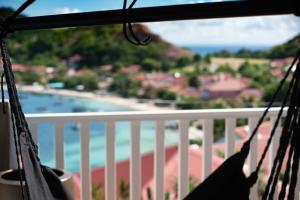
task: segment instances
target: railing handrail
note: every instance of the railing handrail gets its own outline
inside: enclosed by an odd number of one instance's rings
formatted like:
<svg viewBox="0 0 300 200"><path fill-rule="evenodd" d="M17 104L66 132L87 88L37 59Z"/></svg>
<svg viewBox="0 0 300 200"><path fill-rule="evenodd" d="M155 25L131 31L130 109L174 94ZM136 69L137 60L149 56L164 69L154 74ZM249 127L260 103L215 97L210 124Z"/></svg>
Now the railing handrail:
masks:
<svg viewBox="0 0 300 200"><path fill-rule="evenodd" d="M122 120L126 121L139 120L161 120L194 119L216 119L233 118L254 117L260 117L265 108L233 108L229 109L212 109L190 110L172 110L168 111L164 110L152 111L135 111L113 112L96 112L74 113L54 113L32 114L26 114L26 118L27 116L33 122L38 121L38 122L51 120L52 121L58 121L62 119L67 120L82 120L86 121L101 120L107 121L108 120L120 121ZM281 109L278 107L274 107L269 110L268 117L277 115L277 112ZM284 114L286 114L287 109L285 107Z"/></svg>

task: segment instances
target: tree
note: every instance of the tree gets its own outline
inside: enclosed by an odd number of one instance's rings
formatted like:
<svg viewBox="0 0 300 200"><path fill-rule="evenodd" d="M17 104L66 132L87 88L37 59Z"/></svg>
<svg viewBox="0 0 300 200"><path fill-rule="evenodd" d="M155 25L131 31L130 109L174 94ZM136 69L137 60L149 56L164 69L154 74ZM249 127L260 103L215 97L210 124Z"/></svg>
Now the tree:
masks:
<svg viewBox="0 0 300 200"><path fill-rule="evenodd" d="M78 77L69 77L64 79L63 81L65 85L65 88L72 89L73 89L78 85L83 85L86 90L94 90L98 89L98 86L99 78L96 74L91 71L86 71L82 76Z"/></svg>
<svg viewBox="0 0 300 200"><path fill-rule="evenodd" d="M136 96L141 82L133 80L128 76L123 74L120 74L115 77L114 78L112 83L109 88L110 91L112 91L116 92L122 96L124 97L135 96Z"/></svg>
<svg viewBox="0 0 300 200"><path fill-rule="evenodd" d="M167 89L163 88L162 88L158 90L157 93L157 97L164 100L175 100L176 98L176 93Z"/></svg>
<svg viewBox="0 0 300 200"><path fill-rule="evenodd" d="M142 66L145 71L155 71L160 69L161 65L159 62L153 59L149 58L145 58L142 62Z"/></svg>
<svg viewBox="0 0 300 200"><path fill-rule="evenodd" d="M119 188L120 190L120 195L119 193L120 199L120 200L124 200L129 198L129 184L126 184L124 180L122 179L120 182Z"/></svg>
<svg viewBox="0 0 300 200"><path fill-rule="evenodd" d="M177 67L183 67L188 65L192 63L193 62L192 58L188 57L182 57L178 59L177 62Z"/></svg>
<svg viewBox="0 0 300 200"><path fill-rule="evenodd" d="M198 88L200 84L198 78L198 76L194 74L190 76L188 80L189 80L189 86L196 88Z"/></svg>
<svg viewBox="0 0 300 200"><path fill-rule="evenodd" d="M217 73L222 72L226 72L232 74L234 77L236 75L236 71L228 64L223 64L225 65L220 65L217 69L216 71Z"/></svg>
<svg viewBox="0 0 300 200"><path fill-rule="evenodd" d="M19 72L15 73L19 75L16 76L18 76L18 80L16 81L21 82L22 82L22 83L30 85L36 82L39 83L41 83L41 75L31 71L27 71L25 72Z"/></svg>
<svg viewBox="0 0 300 200"><path fill-rule="evenodd" d="M242 76L250 78L252 82L251 85L254 87L259 88L263 88L267 86L272 84L276 84L277 80L273 75L270 67L264 65L252 64L248 62L244 62L240 67L238 71L241 75Z"/></svg>
<svg viewBox="0 0 300 200"><path fill-rule="evenodd" d="M264 90L264 93L262 98L264 102L269 102L271 99L273 95L277 89L278 88L278 84L273 84L266 86ZM285 82L281 90L280 90L278 95L277 96L276 101L278 102L282 102L287 92L290 82L288 81L289 82Z"/></svg>

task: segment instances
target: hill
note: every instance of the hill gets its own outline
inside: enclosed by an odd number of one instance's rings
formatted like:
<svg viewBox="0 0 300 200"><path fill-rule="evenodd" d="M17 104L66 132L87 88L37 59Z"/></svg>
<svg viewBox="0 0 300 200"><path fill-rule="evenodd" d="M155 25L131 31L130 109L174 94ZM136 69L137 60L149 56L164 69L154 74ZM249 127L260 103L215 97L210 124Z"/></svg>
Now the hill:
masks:
<svg viewBox="0 0 300 200"><path fill-rule="evenodd" d="M218 52L212 54L212 56L216 57L229 58L227 57L238 58L270 58L268 59L281 58L292 57L296 55L296 53L300 48L300 35L299 35L282 44L275 46L269 50L263 50L253 51L245 48L241 49L235 53L230 52L226 50L222 50Z"/></svg>
<svg viewBox="0 0 300 200"><path fill-rule="evenodd" d="M172 44L165 41L159 36L153 33L145 26L140 24L135 24L134 29L138 37L150 36L153 42L147 46L135 46L126 41L123 35L122 29L122 25L114 25L96 26L77 28L72 28L45 30L17 32L9 36L9 49L14 62L28 64L41 64L51 66L55 66L62 61L66 61L71 57L75 55L80 55L80 66L93 68L93 67L106 64L117 64L127 65L137 63L142 63L146 59L152 59L165 65L169 65L182 58L191 57L194 55L191 51L179 48ZM14 10L7 8L0 8L0 16L6 16Z"/></svg>
<svg viewBox="0 0 300 200"><path fill-rule="evenodd" d="M269 57L272 58L282 58L286 57L295 56L297 52L300 48L300 34L285 43L281 45L276 46L271 49L269 53Z"/></svg>

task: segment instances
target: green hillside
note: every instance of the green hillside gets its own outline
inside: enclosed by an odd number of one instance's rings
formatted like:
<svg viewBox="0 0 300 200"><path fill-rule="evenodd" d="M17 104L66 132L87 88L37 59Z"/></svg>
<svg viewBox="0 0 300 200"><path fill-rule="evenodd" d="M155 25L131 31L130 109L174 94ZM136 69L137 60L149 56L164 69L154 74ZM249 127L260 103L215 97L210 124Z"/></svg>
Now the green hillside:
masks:
<svg viewBox="0 0 300 200"><path fill-rule="evenodd" d="M39 64L51 66L56 66L74 55L80 55L82 59L79 66L92 68L104 64L113 64L117 63L121 65L125 65L137 63L143 63L147 59L158 61L164 65L171 65L181 58L186 57L192 57L193 53L184 49L178 48L162 39L157 35L153 34L146 26L138 24L133 26L139 38L143 38L149 35L152 39L152 43L147 46L135 46L126 41L123 35L122 29L122 25L112 25L77 28L73 28L46 30L31 31L17 32L10 35L8 44L11 56L15 63L34 64ZM13 11L8 8L0 8L0 16L7 15Z"/></svg>
<svg viewBox="0 0 300 200"><path fill-rule="evenodd" d="M228 57L237 58L270 58L268 59L280 58L293 57L300 48L300 35L299 35L282 44L275 46L269 50L263 50L253 51L245 48L241 49L235 53L230 52L227 50L223 50L212 54L212 56L216 57L220 57L224 58Z"/></svg>
<svg viewBox="0 0 300 200"><path fill-rule="evenodd" d="M284 44L273 47L269 53L269 57L272 58L282 58L291 56L295 56L296 52L300 49L300 35L297 36L285 43Z"/></svg>

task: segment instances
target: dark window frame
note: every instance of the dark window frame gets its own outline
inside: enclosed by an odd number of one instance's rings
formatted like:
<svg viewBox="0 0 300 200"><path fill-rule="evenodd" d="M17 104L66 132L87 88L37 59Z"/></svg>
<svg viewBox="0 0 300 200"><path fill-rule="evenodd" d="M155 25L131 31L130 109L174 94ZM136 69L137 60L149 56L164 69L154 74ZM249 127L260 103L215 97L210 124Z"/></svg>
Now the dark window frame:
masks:
<svg viewBox="0 0 300 200"><path fill-rule="evenodd" d="M294 14L299 16L300 13L300 0L246 0L244 1L221 2L209 3L188 4L180 5L137 8L129 10L115 10L91 12L69 14L53 15L33 17L21 18L16 19L11 25L11 28L16 31L44 29L70 27L74 27L111 24L121 24L124 20L124 16L127 16L131 22L149 22L164 21L187 20L202 19L235 17L256 16L273 15Z"/></svg>

